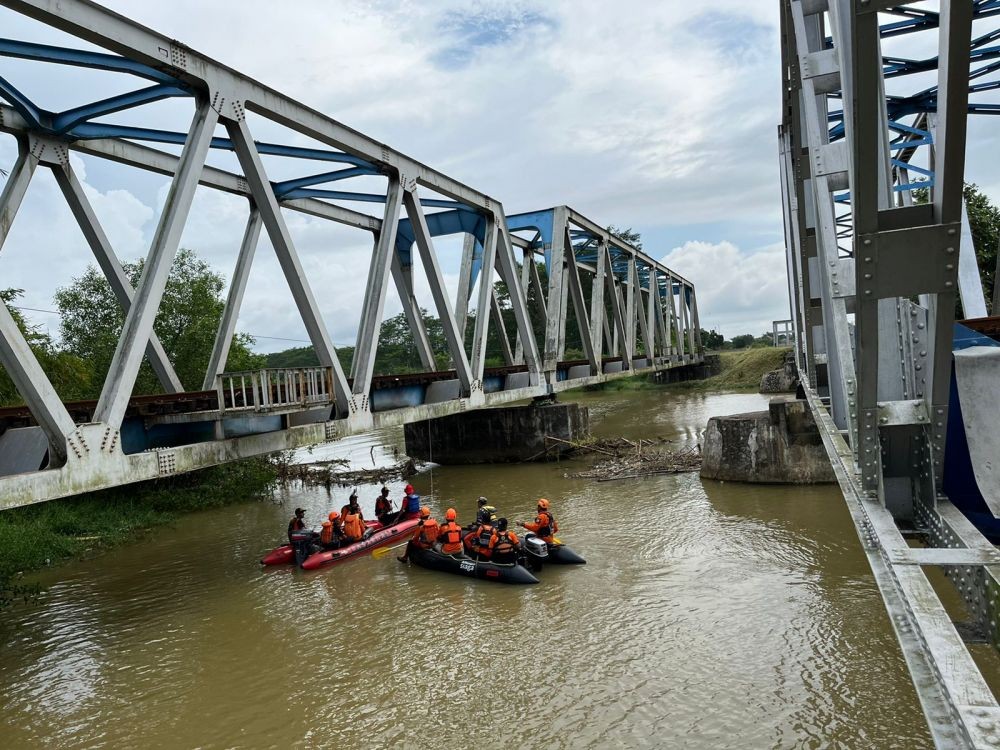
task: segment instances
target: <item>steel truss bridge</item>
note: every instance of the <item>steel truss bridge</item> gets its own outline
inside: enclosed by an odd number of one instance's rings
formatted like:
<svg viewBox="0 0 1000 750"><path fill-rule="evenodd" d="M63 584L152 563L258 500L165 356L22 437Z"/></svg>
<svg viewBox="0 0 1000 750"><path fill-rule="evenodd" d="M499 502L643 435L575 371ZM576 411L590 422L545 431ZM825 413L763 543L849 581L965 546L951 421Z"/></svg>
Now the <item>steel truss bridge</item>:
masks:
<svg viewBox="0 0 1000 750"><path fill-rule="evenodd" d="M566 206L507 217L500 202L178 43L87 0L0 0L1 5L82 41L76 49L0 38L0 57L55 67L98 70L133 82L127 92L57 112L43 109L12 80L0 76L0 129L16 137L20 153L0 197L0 248L37 168L49 168L127 317L98 401L63 404L4 304L0 303L0 362L13 380L27 408L0 411L0 454L10 457L0 479L0 509L182 472L240 458L315 443L384 426L555 393L564 389L703 361L695 289L689 281ZM246 197L248 219L202 392L186 393L152 327L198 185ZM370 233L374 248L366 277L356 274L366 291L350 373L342 369L285 219L285 211L300 212ZM266 231L320 363L314 368L231 373L225 365L261 230ZM169 176L169 190L137 288L132 288L70 162L73 152ZM375 354L390 278L402 303L425 373L417 376L374 377ZM426 275L454 369L439 373L413 290L414 248ZM448 235L464 236L457 300L448 296L433 240ZM152 106L169 98L186 106L187 132L164 130ZM167 395L132 397L142 358L147 356ZM570 304L580 332L585 360L565 361ZM505 367L486 369L486 345L491 326L498 333ZM507 331L493 281L506 284L516 326ZM255 141L250 124L286 135L273 141ZM472 302L476 311L471 350L463 344ZM208 162L236 155L236 171ZM536 340L532 320L544 320L544 340ZM356 209L372 203L384 207L377 216ZM544 290L537 265L542 261L548 274ZM381 186L374 193L355 188L357 184Z"/></svg>
<svg viewBox="0 0 1000 750"><path fill-rule="evenodd" d="M1000 389L997 351L986 337L953 356L956 294L968 319L985 317L986 309L963 200L968 114L1000 114L986 94L1000 88L1000 32L990 18L1000 14L996 0L941 0L939 7L885 0L782 0L783 119L778 134L794 339L800 375L896 633L937 747L1000 748L1000 707L926 575L925 568L941 567L960 592L973 622L995 648L1000 640L1000 555L943 491L946 445L956 447L947 429L952 388L960 388L970 361L985 364L973 408L994 415ZM991 464L988 459L975 469L986 501L996 511L1000 497L990 497L981 477ZM911 548L903 534L908 530L920 531L929 546ZM995 449L991 429L967 437ZM967 424L971 405L961 391Z"/></svg>

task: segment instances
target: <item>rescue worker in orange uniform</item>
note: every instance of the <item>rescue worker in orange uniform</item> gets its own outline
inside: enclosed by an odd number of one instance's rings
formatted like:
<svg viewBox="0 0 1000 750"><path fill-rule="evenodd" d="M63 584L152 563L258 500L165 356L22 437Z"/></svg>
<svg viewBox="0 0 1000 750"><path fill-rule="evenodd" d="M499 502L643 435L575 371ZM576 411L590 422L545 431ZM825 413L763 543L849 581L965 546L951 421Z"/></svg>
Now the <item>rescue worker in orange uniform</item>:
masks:
<svg viewBox="0 0 1000 750"><path fill-rule="evenodd" d="M395 519L395 514L391 514L392 508L392 502L389 497L390 489L386 486L382 486L380 495L375 502L375 515L383 526L389 526Z"/></svg>
<svg viewBox="0 0 1000 750"><path fill-rule="evenodd" d="M323 522L320 537L320 544L324 550L328 550L335 549L339 547L343 538L343 531L341 525L339 514L334 511L329 514L327 521Z"/></svg>
<svg viewBox="0 0 1000 750"><path fill-rule="evenodd" d="M517 522L518 525L534 533L549 544L555 544L555 539L554 535L558 532L559 528L555 518L551 513L549 501L545 497L538 500L536 517L534 523Z"/></svg>
<svg viewBox="0 0 1000 750"><path fill-rule="evenodd" d="M438 538L441 547L440 551L444 554L457 555L462 552L462 529L457 522L457 513L454 508L448 508L445 515L446 523L440 527Z"/></svg>
<svg viewBox="0 0 1000 750"><path fill-rule="evenodd" d="M306 511L302 508L296 508L293 516L290 520L288 526L288 534L289 544L294 544L292 537L293 533L304 530L305 528L304 517Z"/></svg>
<svg viewBox="0 0 1000 750"><path fill-rule="evenodd" d="M348 543L353 543L361 541L364 538L366 529L361 513L360 508L356 506L347 506L348 511L343 521L343 530L344 536Z"/></svg>
<svg viewBox="0 0 1000 750"><path fill-rule="evenodd" d="M491 520L487 516L485 520L481 520L463 539L468 554L475 557L480 560L489 560L491 555L490 539L491 540L495 530Z"/></svg>
<svg viewBox="0 0 1000 750"><path fill-rule="evenodd" d="M512 531L508 531L508 521L505 517L497 520L496 529L491 538L489 545L491 553L491 561L500 564L511 564L517 562L517 550L520 542L516 534Z"/></svg>
<svg viewBox="0 0 1000 750"><path fill-rule="evenodd" d="M407 545L405 554L396 558L401 562L407 562L409 554L413 548L426 549L431 549L437 541L440 529L438 522L431 515L428 507L424 506L419 510L420 521Z"/></svg>
<svg viewBox="0 0 1000 750"><path fill-rule="evenodd" d="M349 503L341 508L340 516L342 524L346 524L346 519L349 513L353 513L357 515L361 518L363 525L363 515L359 505L358 496L355 490L350 496Z"/></svg>

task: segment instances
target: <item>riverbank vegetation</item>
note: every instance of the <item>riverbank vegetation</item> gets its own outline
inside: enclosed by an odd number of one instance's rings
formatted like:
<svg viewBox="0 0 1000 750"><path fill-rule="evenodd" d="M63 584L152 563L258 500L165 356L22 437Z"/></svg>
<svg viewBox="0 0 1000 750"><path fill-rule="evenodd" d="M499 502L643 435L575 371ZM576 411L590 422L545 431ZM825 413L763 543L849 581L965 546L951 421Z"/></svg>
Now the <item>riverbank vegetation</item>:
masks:
<svg viewBox="0 0 1000 750"><path fill-rule="evenodd" d="M241 461L161 480L151 481L0 512L0 607L14 599L29 597L38 589L19 584L19 574L69 560L87 557L142 538L152 529L170 524L183 514L271 497L279 472L278 462L261 458Z"/></svg>
<svg viewBox="0 0 1000 750"><path fill-rule="evenodd" d="M786 353L792 350L788 347L762 347L735 351L726 351L711 355L719 357L721 368L719 374L704 379L684 381L668 384L655 381L653 374L631 378L623 378L592 386L585 386L583 390L615 391L638 390L657 390L668 388L690 391L758 391L763 374L782 367Z"/></svg>

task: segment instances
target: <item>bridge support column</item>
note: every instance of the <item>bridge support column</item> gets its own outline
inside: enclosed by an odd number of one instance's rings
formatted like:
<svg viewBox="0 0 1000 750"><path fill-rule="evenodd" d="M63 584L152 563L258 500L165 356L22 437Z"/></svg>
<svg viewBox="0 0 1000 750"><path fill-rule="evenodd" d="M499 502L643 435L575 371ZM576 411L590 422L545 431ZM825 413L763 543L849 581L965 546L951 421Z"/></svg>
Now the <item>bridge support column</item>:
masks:
<svg viewBox="0 0 1000 750"><path fill-rule="evenodd" d="M411 457L440 464L503 463L553 459L570 448L566 443L578 441L589 434L589 414L587 408L574 403L557 403L547 400L536 400L532 405L477 410L413 423L405 424L406 453Z"/></svg>

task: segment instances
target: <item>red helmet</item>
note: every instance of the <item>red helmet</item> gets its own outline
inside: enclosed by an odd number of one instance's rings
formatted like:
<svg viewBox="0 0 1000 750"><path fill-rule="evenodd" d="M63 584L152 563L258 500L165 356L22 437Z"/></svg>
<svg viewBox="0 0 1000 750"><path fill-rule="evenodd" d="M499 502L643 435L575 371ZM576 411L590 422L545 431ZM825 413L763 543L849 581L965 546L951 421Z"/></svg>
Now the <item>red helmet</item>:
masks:
<svg viewBox="0 0 1000 750"><path fill-rule="evenodd" d="M425 519L430 516L430 509L426 506L421 506L419 513L420 517Z"/></svg>
<svg viewBox="0 0 1000 750"><path fill-rule="evenodd" d="M545 510L549 510L549 501L544 498L540 498L537 504L539 509Z"/></svg>
<svg viewBox="0 0 1000 750"><path fill-rule="evenodd" d="M446 520L451 521L455 521L457 518L457 511L453 508L449 508L446 512Z"/></svg>
<svg viewBox="0 0 1000 750"><path fill-rule="evenodd" d="M410 484L409 484L405 486L404 491L405 494L409 495L414 493L414 487Z"/></svg>

